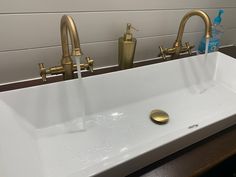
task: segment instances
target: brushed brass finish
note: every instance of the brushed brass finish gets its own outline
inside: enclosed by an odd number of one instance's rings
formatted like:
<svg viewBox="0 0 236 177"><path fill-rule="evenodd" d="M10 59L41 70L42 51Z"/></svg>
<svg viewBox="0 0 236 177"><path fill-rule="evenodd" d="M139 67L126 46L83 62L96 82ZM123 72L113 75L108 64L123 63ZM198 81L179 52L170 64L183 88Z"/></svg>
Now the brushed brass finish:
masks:
<svg viewBox="0 0 236 177"><path fill-rule="evenodd" d="M182 19L180 24L176 41L174 43L172 48L163 48L162 46L158 47L160 48L160 55L158 56L162 56L163 60L164 59L168 58L165 56L170 55L171 55L172 58L176 58L177 57L182 53L188 52L191 56L192 50L195 47L187 42L184 47L182 43L182 39L186 23L192 16L198 16L202 18L205 24L205 38L208 39L212 36L212 25L210 17L203 11L201 10L193 10L189 12L182 18Z"/></svg>
<svg viewBox="0 0 236 177"><path fill-rule="evenodd" d="M160 110L156 109L158 110L154 110L150 113L150 117L153 122L160 124L166 124L169 120L169 115L165 112L161 110Z"/></svg>
<svg viewBox="0 0 236 177"><path fill-rule="evenodd" d="M77 30L77 28L73 19L72 18L72 17L65 15L63 15L61 19L60 27L61 37L61 43L62 47L63 57L62 59L67 59L67 57L70 57L69 49L68 36L68 32L69 32L72 48L72 50L71 55L76 56L81 56L82 54L80 46L80 42Z"/></svg>
<svg viewBox="0 0 236 177"><path fill-rule="evenodd" d="M43 81L46 81L46 75L50 74L53 75L59 74L63 74L63 76L64 80L73 79L74 77L74 72L78 70L77 69L76 64L74 64L72 59L71 56L75 56L80 57L82 56L82 52L81 50L79 37L75 23L71 16L63 15L61 19L60 28L61 36L62 54L61 65L59 66L55 66L48 69L45 68L43 63L39 64L40 71L40 75L41 75ZM90 71L93 72L93 65L94 61L89 57L86 57L86 62L88 62L84 64L80 64L80 66L81 70L85 70L85 69ZM69 33L72 49L71 53L70 55L68 37L68 32Z"/></svg>
<svg viewBox="0 0 236 177"><path fill-rule="evenodd" d="M131 31L132 29L137 31L129 22L127 25L126 32L123 37L120 37L118 41L119 47L118 60L119 68L122 69L126 69L131 68L133 67L133 63L136 47L137 40L134 38Z"/></svg>

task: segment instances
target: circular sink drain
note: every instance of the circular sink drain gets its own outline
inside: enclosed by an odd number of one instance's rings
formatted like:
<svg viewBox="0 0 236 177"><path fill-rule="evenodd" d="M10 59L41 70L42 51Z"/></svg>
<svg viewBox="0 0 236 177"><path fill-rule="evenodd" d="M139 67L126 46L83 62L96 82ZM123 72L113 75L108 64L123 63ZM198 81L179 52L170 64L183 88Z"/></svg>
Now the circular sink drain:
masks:
<svg viewBox="0 0 236 177"><path fill-rule="evenodd" d="M159 124L166 124L169 120L169 115L164 111L156 109L156 110L151 111L150 116L151 120L156 123Z"/></svg>

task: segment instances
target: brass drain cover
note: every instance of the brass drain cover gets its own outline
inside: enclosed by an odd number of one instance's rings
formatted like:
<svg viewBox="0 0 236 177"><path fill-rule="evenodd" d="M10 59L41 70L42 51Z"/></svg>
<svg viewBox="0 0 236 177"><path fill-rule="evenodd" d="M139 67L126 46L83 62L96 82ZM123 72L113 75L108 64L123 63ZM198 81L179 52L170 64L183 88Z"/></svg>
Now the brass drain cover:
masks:
<svg viewBox="0 0 236 177"><path fill-rule="evenodd" d="M160 124L164 124L168 122L169 120L169 116L165 111L159 110L154 110L150 113L150 117L153 122Z"/></svg>

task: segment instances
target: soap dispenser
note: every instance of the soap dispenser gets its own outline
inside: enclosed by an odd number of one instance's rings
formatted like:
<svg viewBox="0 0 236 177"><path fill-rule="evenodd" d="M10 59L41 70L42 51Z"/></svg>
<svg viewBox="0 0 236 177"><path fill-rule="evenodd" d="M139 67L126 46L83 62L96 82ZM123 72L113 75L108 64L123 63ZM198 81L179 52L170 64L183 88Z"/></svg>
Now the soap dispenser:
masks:
<svg viewBox="0 0 236 177"><path fill-rule="evenodd" d="M137 40L133 37L131 30L134 29L130 23L128 23L127 26L126 32L123 37L120 37L119 40L119 51L118 58L119 68L122 69L126 69L131 68L133 67L133 63L135 52Z"/></svg>

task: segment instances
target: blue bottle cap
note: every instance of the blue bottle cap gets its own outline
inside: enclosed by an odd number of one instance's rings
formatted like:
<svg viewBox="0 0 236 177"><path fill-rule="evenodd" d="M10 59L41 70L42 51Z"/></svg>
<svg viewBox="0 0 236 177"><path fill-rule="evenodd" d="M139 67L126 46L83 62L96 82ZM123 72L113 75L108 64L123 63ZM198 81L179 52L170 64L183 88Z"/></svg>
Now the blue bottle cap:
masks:
<svg viewBox="0 0 236 177"><path fill-rule="evenodd" d="M221 22L222 21L221 16L224 12L223 8L222 10L221 8L218 12L218 16L216 18L215 16L214 23L214 24L219 25Z"/></svg>

